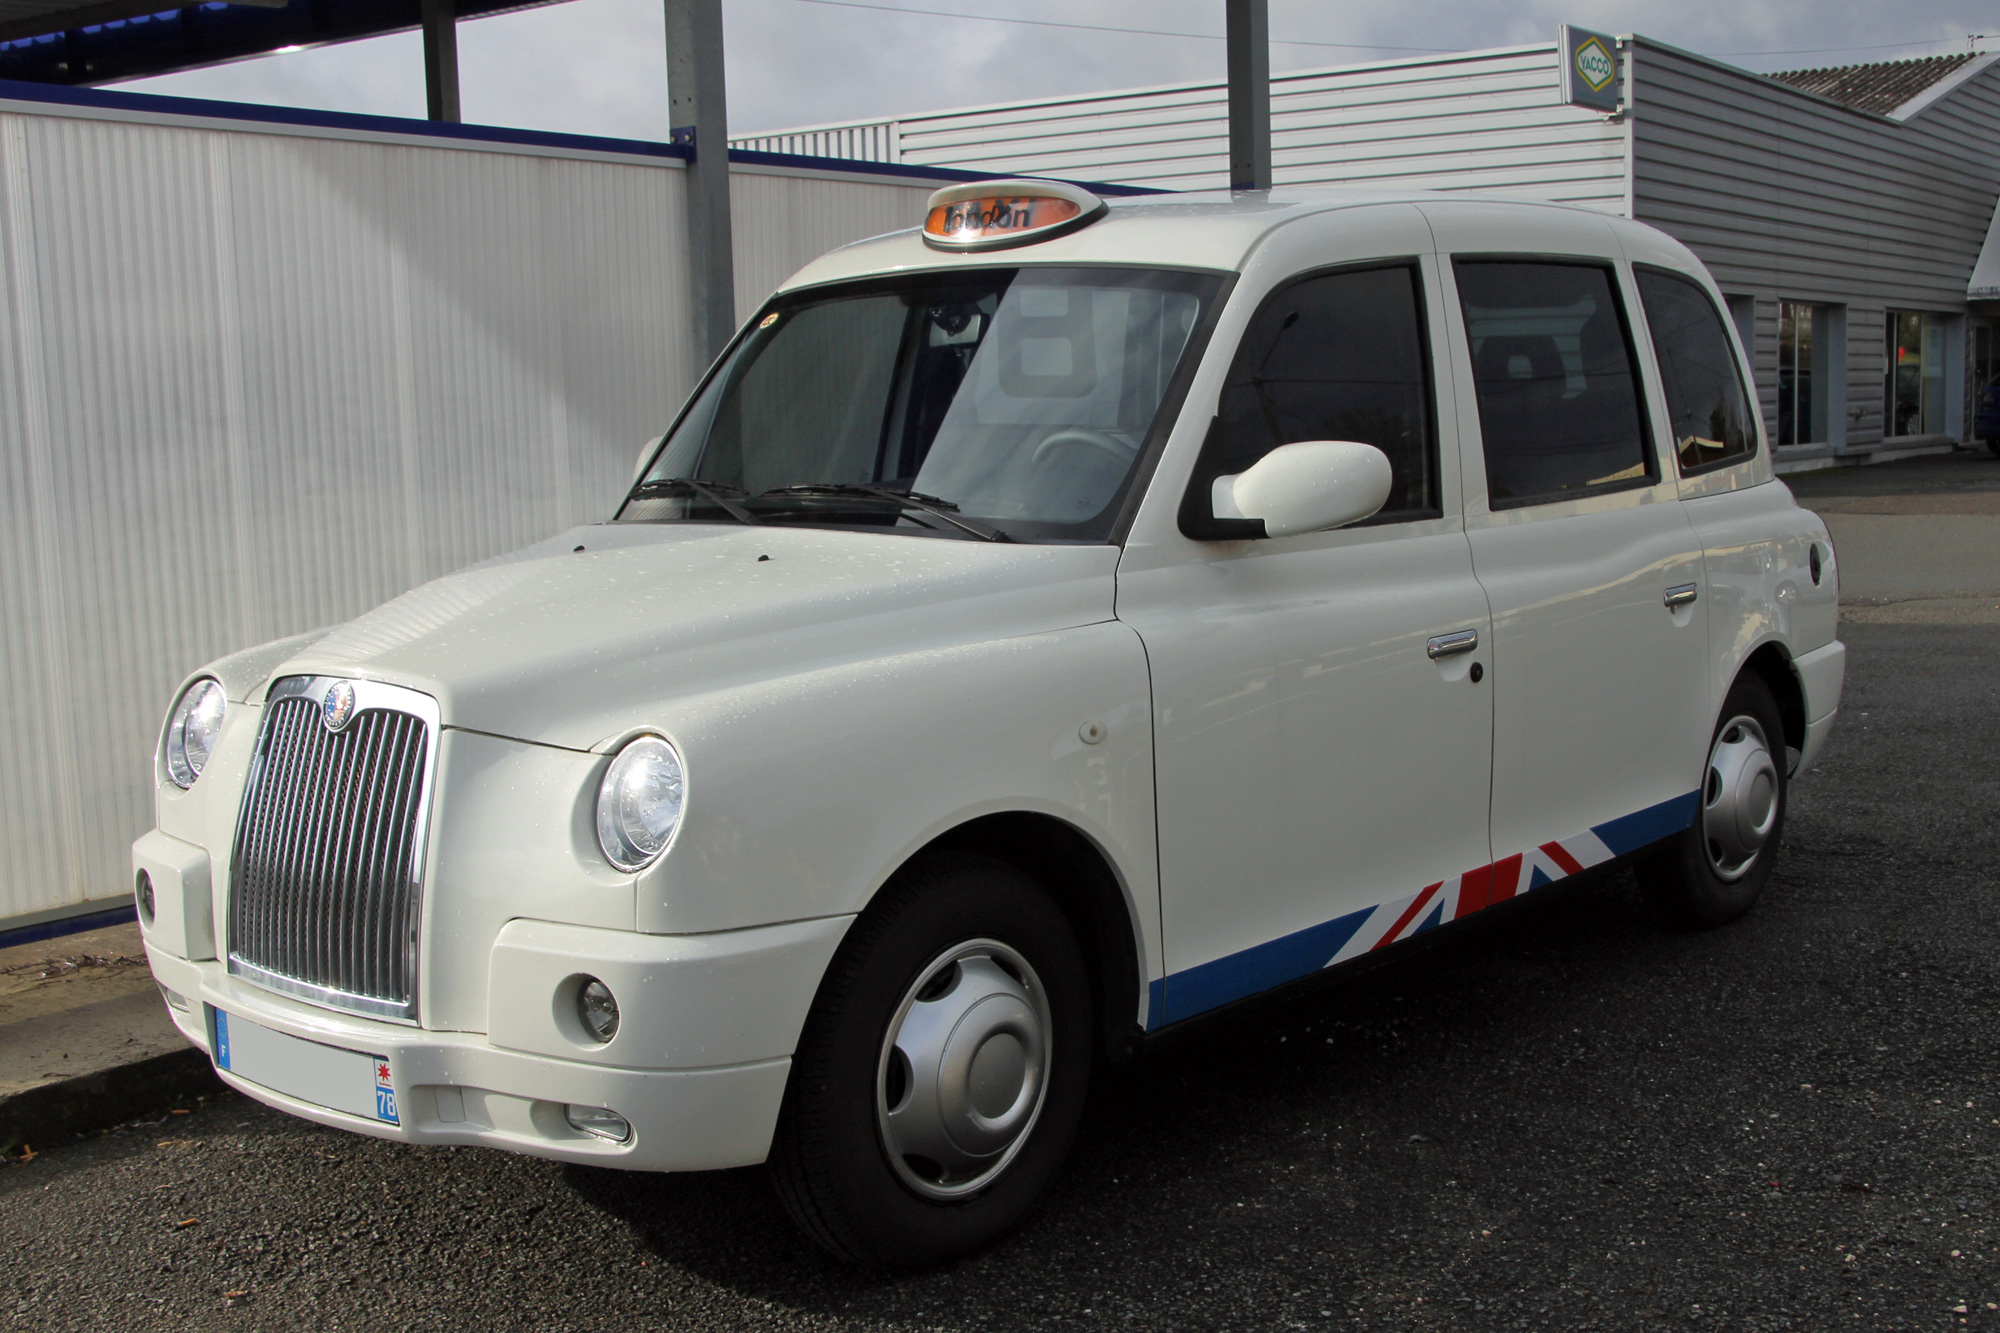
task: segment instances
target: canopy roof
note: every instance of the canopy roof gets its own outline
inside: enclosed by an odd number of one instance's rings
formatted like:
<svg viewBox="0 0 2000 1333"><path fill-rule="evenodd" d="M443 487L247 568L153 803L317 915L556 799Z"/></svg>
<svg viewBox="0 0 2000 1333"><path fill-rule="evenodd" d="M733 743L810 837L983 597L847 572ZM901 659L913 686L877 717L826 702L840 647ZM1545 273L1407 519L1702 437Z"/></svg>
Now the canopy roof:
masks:
<svg viewBox="0 0 2000 1333"><path fill-rule="evenodd" d="M0 0L0 78L59 84L94 84L222 63L288 48L350 40L420 27L420 0L239 0L235 3L208 2L164 10L153 0ZM560 2L556 0L457 0L457 17L468 18Z"/></svg>

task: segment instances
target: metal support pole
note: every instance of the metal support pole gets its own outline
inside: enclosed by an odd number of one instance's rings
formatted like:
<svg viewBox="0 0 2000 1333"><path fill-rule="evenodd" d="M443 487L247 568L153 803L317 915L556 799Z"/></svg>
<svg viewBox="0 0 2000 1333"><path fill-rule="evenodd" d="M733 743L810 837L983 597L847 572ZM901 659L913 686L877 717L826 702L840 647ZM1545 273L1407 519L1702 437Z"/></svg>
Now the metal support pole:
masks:
<svg viewBox="0 0 2000 1333"><path fill-rule="evenodd" d="M454 0L421 0L420 12L423 36L428 118L433 121L457 123L461 120Z"/></svg>
<svg viewBox="0 0 2000 1333"><path fill-rule="evenodd" d="M686 173L689 258L693 302L695 351L705 366L725 349L736 328L721 0L665 0L670 113L673 141L689 143L695 151Z"/></svg>
<svg viewBox="0 0 2000 1333"><path fill-rule="evenodd" d="M1235 190L1268 190L1272 185L1269 48L1267 0L1226 0L1230 189Z"/></svg>

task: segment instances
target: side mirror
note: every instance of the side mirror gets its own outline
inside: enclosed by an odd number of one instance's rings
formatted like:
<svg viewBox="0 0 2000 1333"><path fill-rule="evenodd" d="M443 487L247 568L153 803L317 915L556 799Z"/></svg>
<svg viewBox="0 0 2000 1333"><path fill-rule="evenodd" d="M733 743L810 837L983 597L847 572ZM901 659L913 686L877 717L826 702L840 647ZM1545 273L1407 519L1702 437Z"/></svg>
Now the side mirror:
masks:
<svg viewBox="0 0 2000 1333"><path fill-rule="evenodd" d="M656 450L665 438L664 434L651 438L642 448L638 457L632 481L634 485L641 479L649 462L652 458Z"/></svg>
<svg viewBox="0 0 2000 1333"><path fill-rule="evenodd" d="M1266 536L1279 537L1336 529L1365 519L1380 511L1393 487L1391 462L1377 446L1351 441L1305 441L1278 446L1244 472L1215 478L1211 499L1215 519L1262 520Z"/></svg>

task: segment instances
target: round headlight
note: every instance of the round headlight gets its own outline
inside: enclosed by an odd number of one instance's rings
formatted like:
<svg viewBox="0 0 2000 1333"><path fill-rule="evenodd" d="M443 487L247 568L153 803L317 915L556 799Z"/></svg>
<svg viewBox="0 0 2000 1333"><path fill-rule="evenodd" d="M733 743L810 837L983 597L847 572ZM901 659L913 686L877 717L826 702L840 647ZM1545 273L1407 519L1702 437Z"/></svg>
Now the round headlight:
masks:
<svg viewBox="0 0 2000 1333"><path fill-rule="evenodd" d="M682 764L674 748L660 736L641 736L625 746L608 768L598 793L596 823L601 849L613 865L624 871L638 871L658 857L671 839L681 816L685 788Z"/></svg>
<svg viewBox="0 0 2000 1333"><path fill-rule="evenodd" d="M194 683L180 697L170 715L166 739L166 760L169 777L182 789L191 787L207 763L220 730L226 707L224 691L216 680L204 679Z"/></svg>

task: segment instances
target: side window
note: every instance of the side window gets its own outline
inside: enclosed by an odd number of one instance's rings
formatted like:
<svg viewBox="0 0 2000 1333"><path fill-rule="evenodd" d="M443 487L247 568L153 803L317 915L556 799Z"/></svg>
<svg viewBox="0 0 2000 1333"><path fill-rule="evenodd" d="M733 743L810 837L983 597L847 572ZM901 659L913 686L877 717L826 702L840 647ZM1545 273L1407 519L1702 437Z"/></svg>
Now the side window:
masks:
<svg viewBox="0 0 2000 1333"><path fill-rule="evenodd" d="M1220 398L1221 474L1240 473L1278 445L1311 440L1351 440L1377 446L1390 458L1393 479L1390 497L1370 523L1402 521L1441 514L1427 342L1422 316L1421 275L1413 263L1334 272L1304 279L1276 293L1255 316L1240 346Z"/></svg>
<svg viewBox="0 0 2000 1333"><path fill-rule="evenodd" d="M1490 500L1494 508L1508 508L1651 483L1654 469L1639 398L1629 337L1609 267L1576 262L1459 259L1455 269L1473 363Z"/></svg>
<svg viewBox="0 0 2000 1333"><path fill-rule="evenodd" d="M1703 289L1685 277L1642 268L1636 274L1659 365L1681 473L1688 474L1742 460L1755 452L1758 439L1749 404L1721 317Z"/></svg>

